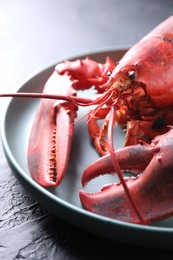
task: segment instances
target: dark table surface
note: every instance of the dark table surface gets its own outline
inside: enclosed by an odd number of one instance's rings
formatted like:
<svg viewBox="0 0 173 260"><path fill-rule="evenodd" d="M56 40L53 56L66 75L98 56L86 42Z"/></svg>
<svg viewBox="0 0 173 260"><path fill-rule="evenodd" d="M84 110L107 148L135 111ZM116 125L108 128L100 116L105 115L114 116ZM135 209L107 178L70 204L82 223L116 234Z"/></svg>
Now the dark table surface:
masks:
<svg viewBox="0 0 173 260"><path fill-rule="evenodd" d="M133 45L136 42L158 24L173 13L173 0L129 0L125 1L113 0L89 0L85 1L79 0L0 0L0 91L6 91L18 87L31 74L45 67L69 56L74 56L79 53L112 47ZM134 245L125 244L118 242L113 242L86 232L67 223L53 215L46 209L38 204L16 179L9 166L4 155L2 147L0 147L0 259L110 259L116 259L119 254L121 258L127 256L135 257L135 252L139 251L141 256L159 257L160 256L164 259L173 259L169 251L159 249L138 247ZM137 252L136 257L140 257Z"/></svg>

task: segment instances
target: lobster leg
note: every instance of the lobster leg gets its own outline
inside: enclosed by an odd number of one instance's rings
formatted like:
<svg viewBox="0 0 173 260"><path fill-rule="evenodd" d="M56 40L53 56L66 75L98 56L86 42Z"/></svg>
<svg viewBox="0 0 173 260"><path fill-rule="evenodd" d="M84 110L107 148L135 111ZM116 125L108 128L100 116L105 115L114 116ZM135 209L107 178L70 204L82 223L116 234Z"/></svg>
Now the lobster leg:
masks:
<svg viewBox="0 0 173 260"><path fill-rule="evenodd" d="M91 114L89 114L88 119L88 131L93 142L99 154L103 156L104 155L108 153L109 153L108 146L107 148L107 143L105 139L107 133L107 129L108 121L106 118L107 117L110 110L110 108L100 108L94 115L94 116ZM101 129L100 128L98 122L99 119L105 119L103 125Z"/></svg>
<svg viewBox="0 0 173 260"><path fill-rule="evenodd" d="M173 131L172 128L169 132L161 136L157 136L152 142L151 145L138 145L125 147L118 151L116 150L118 161L122 169L135 170L139 171L144 169L144 172L136 177L130 178L126 180L127 185L132 197L137 205L138 205L141 213L147 224L163 219L172 215L173 211L173 205L172 201L173 195L173 166L172 161L173 139ZM128 200L125 192L121 184L111 184L103 187L100 193L88 193L84 191L80 191L80 198L83 205L89 211L109 217L132 223L140 223ZM82 184L86 185L88 181L102 174L109 173L114 170L111 160L110 155L106 155L87 168L83 174L82 179Z"/></svg>

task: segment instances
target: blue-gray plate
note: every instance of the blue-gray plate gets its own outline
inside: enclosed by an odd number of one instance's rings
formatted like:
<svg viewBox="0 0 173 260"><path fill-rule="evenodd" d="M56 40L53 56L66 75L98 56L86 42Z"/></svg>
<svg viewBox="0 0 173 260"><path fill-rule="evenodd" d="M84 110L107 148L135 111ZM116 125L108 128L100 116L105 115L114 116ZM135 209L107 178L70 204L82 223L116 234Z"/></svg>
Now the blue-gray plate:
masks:
<svg viewBox="0 0 173 260"><path fill-rule="evenodd" d="M27 147L30 131L37 107L39 103L39 99L25 98L8 98L5 102L5 107L1 122L1 136L4 150L9 164L17 178L36 200L58 217L84 230L111 240L149 247L162 248L167 248L171 249L173 244L173 219L171 218L165 220L158 223L155 223L151 226L146 226L128 223L108 218L89 212L82 208L79 197L78 191L82 189L81 182L81 175L85 168L91 163L99 157L92 145L87 130L86 120L84 119L76 123L75 128L75 133L68 167L66 175L63 181L59 187L46 189L37 184L31 177L27 165ZM55 64L36 74L19 87L17 91L24 92L38 92L42 91L44 84L53 71ZM88 56L100 62L105 62L105 57L110 56L114 61L118 61L126 51L126 48L117 48L109 50L99 51L92 53L88 53L72 58L81 58ZM104 184L117 181L115 176L104 175L104 177L100 177L93 181L88 185L87 190L93 191L98 191ZM122 146L122 141L124 137L124 133L120 129L116 129L116 141L115 146L119 147ZM85 91L80 95L95 95L94 90L89 91ZM79 117L85 114L86 110L83 108L79 110Z"/></svg>

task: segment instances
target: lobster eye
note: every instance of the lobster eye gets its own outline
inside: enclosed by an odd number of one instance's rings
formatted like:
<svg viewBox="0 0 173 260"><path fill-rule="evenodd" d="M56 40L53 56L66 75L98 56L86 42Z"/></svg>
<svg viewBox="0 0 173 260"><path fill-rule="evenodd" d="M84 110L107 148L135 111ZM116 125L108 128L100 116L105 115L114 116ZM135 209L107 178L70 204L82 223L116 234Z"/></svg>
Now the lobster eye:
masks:
<svg viewBox="0 0 173 260"><path fill-rule="evenodd" d="M111 74L111 71L108 71L107 74L108 78Z"/></svg>
<svg viewBox="0 0 173 260"><path fill-rule="evenodd" d="M128 75L130 80L134 80L136 78L137 74L134 70L130 70L132 71L128 71Z"/></svg>

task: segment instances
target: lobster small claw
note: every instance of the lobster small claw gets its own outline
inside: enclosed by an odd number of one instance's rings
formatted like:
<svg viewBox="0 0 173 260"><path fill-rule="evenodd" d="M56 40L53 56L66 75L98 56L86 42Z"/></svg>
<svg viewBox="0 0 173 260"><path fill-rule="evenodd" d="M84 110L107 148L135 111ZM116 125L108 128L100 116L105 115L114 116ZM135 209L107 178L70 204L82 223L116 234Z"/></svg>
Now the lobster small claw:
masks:
<svg viewBox="0 0 173 260"><path fill-rule="evenodd" d="M122 170L143 171L143 173L134 178L130 178L126 180L127 185L133 199L138 206L140 212L144 219L146 224L161 220L170 216L173 214L173 202L171 202L173 197L173 165L172 161L173 145L173 128L171 130L163 135L155 137L151 143L151 145L147 144L129 146L116 151L118 161ZM89 193L82 190L80 192L80 198L84 208L94 213L123 221L135 223L140 223L140 222L131 205L121 184L116 184L114 183L103 187L101 191L97 193ZM90 180L96 177L107 173L111 173L114 169L110 155L106 155L88 167L84 172L82 176L82 183L84 187Z"/></svg>

